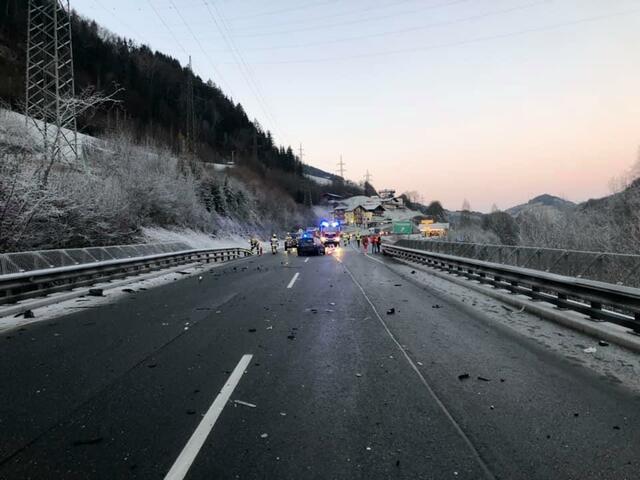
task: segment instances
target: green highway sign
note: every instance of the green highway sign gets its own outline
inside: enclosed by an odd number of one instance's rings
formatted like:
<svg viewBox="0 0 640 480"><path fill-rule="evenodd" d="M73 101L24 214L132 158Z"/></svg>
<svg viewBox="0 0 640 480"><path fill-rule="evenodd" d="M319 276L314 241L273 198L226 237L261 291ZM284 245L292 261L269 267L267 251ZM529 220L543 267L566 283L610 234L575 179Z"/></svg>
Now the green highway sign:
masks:
<svg viewBox="0 0 640 480"><path fill-rule="evenodd" d="M404 221L400 222L394 222L393 225L393 233L396 234L409 234L413 233L413 226L411 222L409 221Z"/></svg>

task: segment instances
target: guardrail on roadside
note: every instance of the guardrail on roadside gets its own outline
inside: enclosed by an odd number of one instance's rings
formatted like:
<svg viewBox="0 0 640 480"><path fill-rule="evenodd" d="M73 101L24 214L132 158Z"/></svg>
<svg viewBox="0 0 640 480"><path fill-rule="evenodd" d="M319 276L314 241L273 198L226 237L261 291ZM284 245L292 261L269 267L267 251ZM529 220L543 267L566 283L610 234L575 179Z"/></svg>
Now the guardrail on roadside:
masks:
<svg viewBox="0 0 640 480"><path fill-rule="evenodd" d="M439 253L430 252L397 244L382 244L382 249L384 254L427 265L455 274L517 294L521 294L536 300L542 300L550 303L561 309L566 309L580 312L595 320L603 320L627 327L632 329L634 333L640 334L640 289L636 288L535 270Z"/></svg>
<svg viewBox="0 0 640 480"><path fill-rule="evenodd" d="M199 262L209 263L214 262L224 262L252 255L249 250L242 248L229 248L225 249L196 249L176 251L136 257L121 258L60 266L0 275L0 304L12 303L23 299L36 297L101 282L180 265Z"/></svg>
<svg viewBox="0 0 640 480"><path fill-rule="evenodd" d="M76 265L112 260L148 256L156 254L167 253L191 250L190 246L183 242L175 242L171 243L158 243L95 247L61 249L57 249L6 253L0 254L0 275Z"/></svg>
<svg viewBox="0 0 640 480"><path fill-rule="evenodd" d="M449 255L544 271L572 277L586 278L609 283L617 283L640 288L640 255L584 251L548 248L470 243L460 242L449 242L434 240L415 240L399 239L395 245Z"/></svg>

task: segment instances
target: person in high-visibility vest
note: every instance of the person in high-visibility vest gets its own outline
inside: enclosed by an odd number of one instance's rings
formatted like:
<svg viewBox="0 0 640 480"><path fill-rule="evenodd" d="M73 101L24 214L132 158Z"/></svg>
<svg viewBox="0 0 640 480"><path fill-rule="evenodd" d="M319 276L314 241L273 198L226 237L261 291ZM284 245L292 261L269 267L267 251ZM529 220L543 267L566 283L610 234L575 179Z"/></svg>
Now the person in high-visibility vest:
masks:
<svg viewBox="0 0 640 480"><path fill-rule="evenodd" d="M355 237L358 249L360 248L361 238L360 232L357 232L355 235Z"/></svg>

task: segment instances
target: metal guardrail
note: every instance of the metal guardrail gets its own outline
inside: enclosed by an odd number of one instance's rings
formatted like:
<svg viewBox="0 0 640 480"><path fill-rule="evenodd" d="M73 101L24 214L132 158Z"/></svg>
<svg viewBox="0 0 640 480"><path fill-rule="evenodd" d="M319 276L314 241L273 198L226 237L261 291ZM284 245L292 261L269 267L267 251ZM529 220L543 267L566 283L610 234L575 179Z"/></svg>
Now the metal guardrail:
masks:
<svg viewBox="0 0 640 480"><path fill-rule="evenodd" d="M640 289L597 281L566 276L524 268L415 249L397 244L382 244L382 250L384 254L427 265L455 274L517 294L525 295L535 300L542 300L550 303L561 309L573 310L588 315L591 319L607 321L630 328L636 333L640 334Z"/></svg>
<svg viewBox="0 0 640 480"><path fill-rule="evenodd" d="M175 266L198 262L203 262L207 263L228 261L253 255L249 250L241 248L229 248L227 249L195 249L126 258L119 258L89 263L82 263L0 275L0 304L11 303L28 298L37 297L61 291L102 282Z"/></svg>
<svg viewBox="0 0 640 480"><path fill-rule="evenodd" d="M402 239L397 241L395 245L443 254L474 259L555 273L572 277L586 278L609 283L617 283L640 288L640 255L570 250L546 248L469 243L461 242L448 242L432 240L410 240Z"/></svg>
<svg viewBox="0 0 640 480"><path fill-rule="evenodd" d="M184 251L192 249L188 244L180 242L172 243L140 244L116 246L63 249L8 253L0 254L0 275L4 275L29 271L77 265L120 259L133 258L165 253Z"/></svg>

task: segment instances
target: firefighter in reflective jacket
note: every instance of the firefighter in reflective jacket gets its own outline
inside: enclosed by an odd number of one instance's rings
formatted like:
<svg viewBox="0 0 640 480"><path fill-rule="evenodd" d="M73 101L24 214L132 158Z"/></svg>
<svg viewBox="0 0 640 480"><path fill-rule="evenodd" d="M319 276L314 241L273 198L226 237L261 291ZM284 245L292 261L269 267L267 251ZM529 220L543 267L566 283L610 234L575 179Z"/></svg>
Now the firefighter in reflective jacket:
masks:
<svg viewBox="0 0 640 480"><path fill-rule="evenodd" d="M361 240L361 236L360 232L357 232L355 236L356 241L358 249L360 248Z"/></svg>
<svg viewBox="0 0 640 480"><path fill-rule="evenodd" d="M279 244L276 234L273 234L271 238L271 250L274 255L275 253L276 255Z"/></svg>

